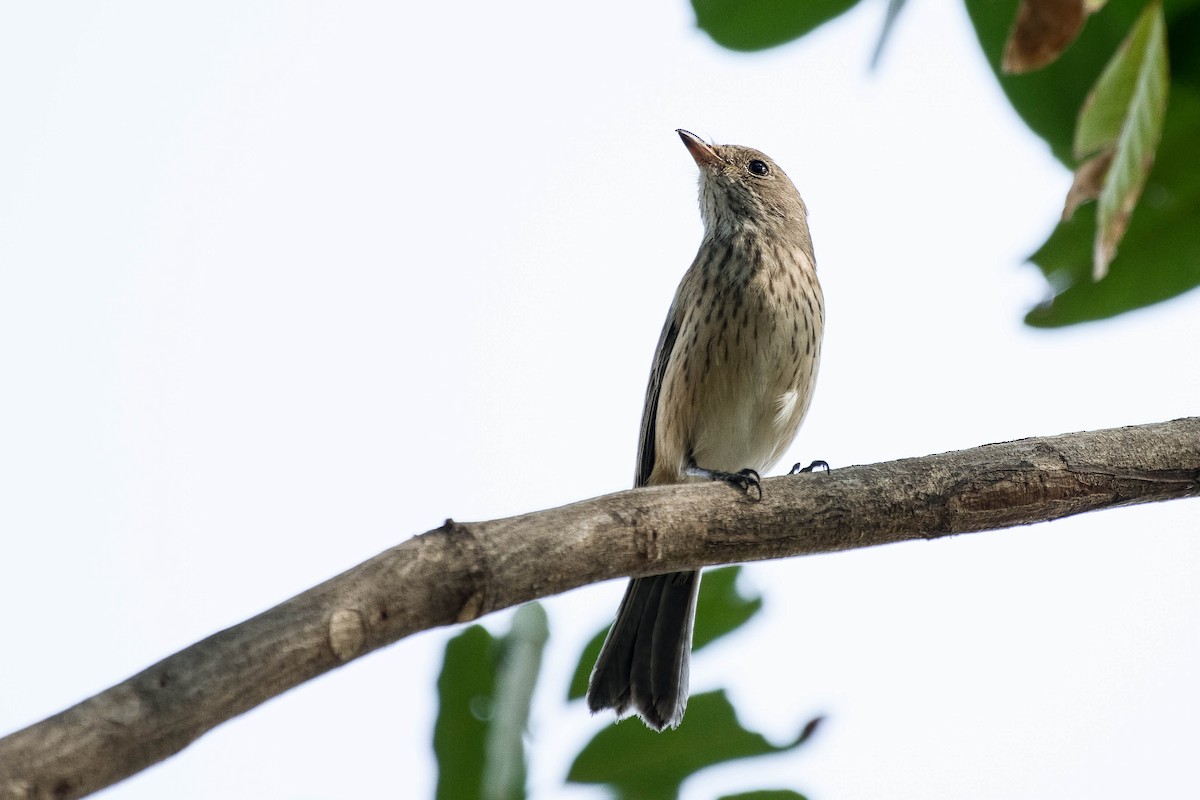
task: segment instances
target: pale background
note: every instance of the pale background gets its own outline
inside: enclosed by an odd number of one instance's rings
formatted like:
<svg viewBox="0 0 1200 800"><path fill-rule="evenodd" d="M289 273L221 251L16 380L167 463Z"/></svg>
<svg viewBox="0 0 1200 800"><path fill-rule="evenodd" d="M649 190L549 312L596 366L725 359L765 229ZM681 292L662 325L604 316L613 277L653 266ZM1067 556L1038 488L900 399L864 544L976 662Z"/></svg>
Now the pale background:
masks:
<svg viewBox="0 0 1200 800"><path fill-rule="evenodd" d="M630 485L645 376L667 304L700 239L693 164L673 129L761 148L784 165L808 201L829 322L816 402L787 462L820 458L844 466L1044 434L1155 421L1197 413L1197 294L1107 323L1048 333L1024 329L1019 318L1044 287L1024 258L1047 236L1070 179L1006 106L955 3L911 2L875 75L865 69L886 4L870 2L801 43L752 57L723 52L698 31L685 1L327 4L266 2L5 4L0 10L0 608L0 733L29 724L442 521L496 518L618 490ZM810 748L752 766L722 766L685 785L688 800L764 786L790 786L819 800L1196 796L1200 657L1197 503L1188 501L1099 514L1027 529L751 566L745 582L768 597L761 619L696 659L693 688L729 686L745 723L783 741L815 712L830 719ZM116 799L429 797L435 777L430 744L439 653L451 630L419 635L298 689L214 731L178 756L109 791ZM618 581L548 600L553 635L530 729L534 797L601 797L596 788L561 789L569 757L606 722L560 700L579 649L616 608Z"/></svg>

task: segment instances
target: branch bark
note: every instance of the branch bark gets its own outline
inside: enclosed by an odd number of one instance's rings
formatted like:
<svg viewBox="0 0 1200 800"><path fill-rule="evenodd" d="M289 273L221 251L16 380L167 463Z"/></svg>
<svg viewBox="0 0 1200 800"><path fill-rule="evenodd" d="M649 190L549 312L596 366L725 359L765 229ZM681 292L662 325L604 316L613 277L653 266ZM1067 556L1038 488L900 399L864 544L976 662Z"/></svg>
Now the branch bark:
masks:
<svg viewBox="0 0 1200 800"><path fill-rule="evenodd" d="M210 729L303 682L379 648L426 629L472 620L483 614L611 578L834 551L1030 524L1100 509L1200 495L1200 417L1168 422L988 445L962 451L764 481L762 502L754 502L723 485L697 484L631 490L557 508L489 522L446 524L409 540L249 620L204 639L103 692L41 722L0 739L0 798L76 798L108 786L176 753Z"/></svg>

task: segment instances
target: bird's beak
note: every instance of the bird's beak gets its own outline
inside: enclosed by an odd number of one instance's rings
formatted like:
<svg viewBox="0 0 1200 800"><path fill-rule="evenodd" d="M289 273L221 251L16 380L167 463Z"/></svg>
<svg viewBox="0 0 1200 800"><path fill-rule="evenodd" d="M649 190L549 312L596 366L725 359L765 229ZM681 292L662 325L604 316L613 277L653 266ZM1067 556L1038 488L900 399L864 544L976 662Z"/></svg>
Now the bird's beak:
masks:
<svg viewBox="0 0 1200 800"><path fill-rule="evenodd" d="M683 129L677 129L677 132L698 166L703 168L721 163L721 159L709 145L696 135Z"/></svg>

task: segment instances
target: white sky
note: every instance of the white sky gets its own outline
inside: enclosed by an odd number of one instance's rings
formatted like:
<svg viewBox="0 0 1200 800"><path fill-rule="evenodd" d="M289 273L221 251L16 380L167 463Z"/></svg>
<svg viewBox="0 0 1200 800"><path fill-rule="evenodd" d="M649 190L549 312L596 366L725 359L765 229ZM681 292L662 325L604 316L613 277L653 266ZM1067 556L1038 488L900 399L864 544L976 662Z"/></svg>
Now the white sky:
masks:
<svg viewBox="0 0 1200 800"><path fill-rule="evenodd" d="M1006 107L959 8L929 0L909 4L877 75L865 69L886 5L873 1L799 44L752 57L723 52L697 31L686 3L320 4L263 2L5 4L0 13L0 593L6 643L0 665L0 733L34 722L445 519L489 519L616 491L630 485L644 382L668 301L700 238L694 167L673 129L762 148L785 167L806 197L828 307L824 360L814 407L787 462L824 458L837 467L1046 434L1195 415L1198 294L1108 323L1057 332L1024 330L1019 317L1043 288L1024 258L1047 236L1070 179ZM1197 793L1200 639L1195 501L1097 514L1028 529L751 566L746 581L768 597L759 621L696 658L693 689L729 686L746 724L782 741L818 711L830 719L812 746L752 767L724 766L685 786L686 800L763 787L794 787L818 800L1183 796ZM209 734L178 756L109 791L112 798L429 796L434 680L447 629L419 635L298 689ZM561 789L570 756L606 721L560 701L580 647L616 610L620 581L549 600L553 636L530 730L535 797L596 798L595 788Z"/></svg>

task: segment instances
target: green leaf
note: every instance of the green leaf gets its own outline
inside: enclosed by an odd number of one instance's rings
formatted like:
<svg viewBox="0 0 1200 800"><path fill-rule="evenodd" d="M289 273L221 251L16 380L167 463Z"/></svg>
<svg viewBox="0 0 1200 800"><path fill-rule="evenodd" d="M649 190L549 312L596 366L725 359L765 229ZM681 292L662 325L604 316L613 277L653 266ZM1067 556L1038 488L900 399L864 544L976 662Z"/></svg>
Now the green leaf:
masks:
<svg viewBox="0 0 1200 800"><path fill-rule="evenodd" d="M1152 116L1160 120L1166 105L1166 95L1168 87L1165 29L1160 5L1153 3L1148 5L1128 36L1110 60L1087 97L1080 111L1074 139L1074 157L1082 159L1115 145L1138 115Z"/></svg>
<svg viewBox="0 0 1200 800"><path fill-rule="evenodd" d="M1106 68L1081 110L1075 145L1076 155L1081 158L1103 149L1114 148L1115 154L1098 199L1097 219L1099 228L1095 242L1093 261L1093 280L1103 279L1129 224L1130 218L1150 172L1161 135L1169 88L1165 26L1160 5L1153 3L1148 6L1131 33Z"/></svg>
<svg viewBox="0 0 1200 800"><path fill-rule="evenodd" d="M448 642L438 680L439 709L434 731L434 749L438 767L437 799L442 800L506 800L523 797L526 771L523 736L527 726L531 695L537 678L548 633L545 611L535 602L522 607L515 614L509 635L494 638L482 625L472 625Z"/></svg>
<svg viewBox="0 0 1200 800"><path fill-rule="evenodd" d="M859 0L692 0L698 27L703 30L718 44L732 50L751 51L766 49L798 38L854 6Z"/></svg>
<svg viewBox="0 0 1200 800"><path fill-rule="evenodd" d="M472 800L482 797L487 721L490 716L495 683L495 670L502 648L501 642L480 625L472 625L448 642L438 680L439 709L434 731L433 743L438 766L437 796L438 800Z"/></svg>
<svg viewBox="0 0 1200 800"><path fill-rule="evenodd" d="M569 782L607 785L623 800L669 800L677 797L682 783L690 776L707 767L728 761L792 750L804 742L816 728L820 719L809 722L794 741L779 746L773 745L760 734L748 731L739 724L724 691L697 694L690 699L684 723L677 729L656 733L634 719L610 726L599 732L577 757L568 774Z"/></svg>
<svg viewBox="0 0 1200 800"><path fill-rule="evenodd" d="M739 628L761 609L762 599L760 595L745 598L737 592L735 585L741 566L731 566L704 571L697 606L696 625L693 636L693 651L699 650L719 638ZM584 649L569 686L568 699L573 700L585 696L590 674L607 632L607 627L595 635Z"/></svg>
<svg viewBox="0 0 1200 800"><path fill-rule="evenodd" d="M483 796L489 800L518 800L525 796L526 761L523 738L527 728L532 696L540 669L544 649L549 633L546 613L539 603L529 603L519 609L514 616L510 632L505 638L503 654L497 669L491 718L486 733Z"/></svg>
<svg viewBox="0 0 1200 800"><path fill-rule="evenodd" d="M1031 310L1024 319L1034 327L1055 327L1105 318L1168 299L1200 285L1200 236L1196 233L1200 212L1200 171L1197 167L1197 144L1200 140L1200 91L1175 85L1154 168L1149 175L1143 197L1127 231L1119 253L1103 281L1092 281L1093 245L1097 232L1095 203L1082 206L1070 221L1060 223L1042 247L1030 257L1056 292L1051 299Z"/></svg>

